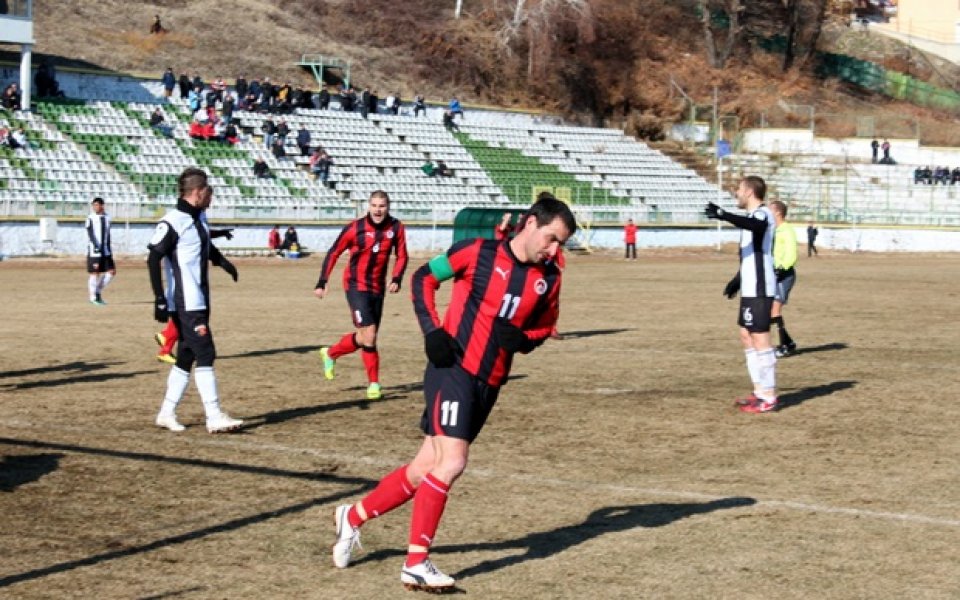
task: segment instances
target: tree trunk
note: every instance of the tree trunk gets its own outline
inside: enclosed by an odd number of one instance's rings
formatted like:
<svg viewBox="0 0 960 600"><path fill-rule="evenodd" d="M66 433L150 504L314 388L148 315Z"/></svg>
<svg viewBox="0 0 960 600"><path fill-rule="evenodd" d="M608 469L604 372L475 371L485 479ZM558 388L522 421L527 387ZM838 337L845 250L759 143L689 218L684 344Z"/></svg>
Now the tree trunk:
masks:
<svg viewBox="0 0 960 600"><path fill-rule="evenodd" d="M786 8L787 25L786 44L784 59L782 65L782 69L785 73L792 67L796 56L796 46L797 42L799 25L801 4L800 0L788 0Z"/></svg>
<svg viewBox="0 0 960 600"><path fill-rule="evenodd" d="M740 29L739 19L742 8L740 0L723 0L723 9L729 20L729 25L723 45L718 47L715 33L711 25L711 13L709 0L699 0L699 4L704 35L707 59L711 67L723 69L736 44Z"/></svg>
<svg viewBox="0 0 960 600"><path fill-rule="evenodd" d="M815 55L822 30L823 24L826 18L826 14L830 4L830 0L818 0L819 4L819 9L813 27L814 28L807 46L806 52L802 58L802 63L806 63Z"/></svg>

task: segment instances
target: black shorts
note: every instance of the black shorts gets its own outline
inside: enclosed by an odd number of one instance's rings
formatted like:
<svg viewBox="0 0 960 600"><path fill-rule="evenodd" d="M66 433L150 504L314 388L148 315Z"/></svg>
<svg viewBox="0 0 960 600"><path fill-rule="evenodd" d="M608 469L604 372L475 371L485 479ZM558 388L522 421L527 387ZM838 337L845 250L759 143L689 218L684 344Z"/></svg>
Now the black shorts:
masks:
<svg viewBox="0 0 960 600"><path fill-rule="evenodd" d="M175 320L179 333L179 340L178 355L189 353L193 357L198 358L198 366L210 366L216 355L213 333L209 326L209 313L205 311L179 311L170 315Z"/></svg>
<svg viewBox="0 0 960 600"><path fill-rule="evenodd" d="M87 257L87 269L88 273L103 273L115 270L115 264L112 256L104 256L100 257Z"/></svg>
<svg viewBox="0 0 960 600"><path fill-rule="evenodd" d="M747 330L751 333L762 333L770 331L773 298L768 297L750 298L741 298L738 321L739 325Z"/></svg>
<svg viewBox="0 0 960 600"><path fill-rule="evenodd" d="M384 301L384 296L380 294L347 290L346 295L347 301L351 312L351 316L356 327L364 327L372 325L379 327L381 320Z"/></svg>
<svg viewBox="0 0 960 600"><path fill-rule="evenodd" d="M483 427L497 399L500 388L488 385L467 372L458 365L448 368L438 368L428 363L424 376L424 385L425 407L421 420L421 430L428 436L443 436L465 440L472 443Z"/></svg>

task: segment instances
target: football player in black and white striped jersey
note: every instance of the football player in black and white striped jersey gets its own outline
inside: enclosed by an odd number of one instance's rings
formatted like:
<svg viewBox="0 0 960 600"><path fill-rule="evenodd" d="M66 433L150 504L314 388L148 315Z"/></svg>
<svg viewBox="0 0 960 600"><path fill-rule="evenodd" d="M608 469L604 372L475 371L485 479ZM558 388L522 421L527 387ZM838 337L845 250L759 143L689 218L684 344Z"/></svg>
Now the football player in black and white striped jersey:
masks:
<svg viewBox="0 0 960 600"><path fill-rule="evenodd" d="M91 202L92 212L87 217L85 225L88 240L87 247L87 262L89 299L92 304L99 305L105 305L102 296L102 291L112 280L116 273L115 263L112 254L110 230L111 224L110 218L105 211L105 204L103 198L97 197Z"/></svg>
<svg viewBox="0 0 960 600"><path fill-rule="evenodd" d="M741 181L736 192L738 208L748 211L746 216L732 214L714 203L708 203L705 212L707 217L726 221L741 229L740 250L740 267L737 275L727 284L724 293L731 299L739 290L741 297L738 322L748 370L754 389L752 394L737 403L744 412L769 412L777 409L776 382L776 358L770 335L771 312L776 290L773 253L774 232L776 227L774 216L764 202L766 187L764 180L756 176L748 176Z"/></svg>

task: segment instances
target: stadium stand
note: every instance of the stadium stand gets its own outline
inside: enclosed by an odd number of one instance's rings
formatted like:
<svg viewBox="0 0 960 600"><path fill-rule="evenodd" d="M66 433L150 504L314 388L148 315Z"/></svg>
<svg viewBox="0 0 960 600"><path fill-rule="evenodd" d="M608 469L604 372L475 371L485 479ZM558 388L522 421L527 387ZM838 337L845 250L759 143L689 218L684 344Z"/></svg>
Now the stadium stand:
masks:
<svg viewBox="0 0 960 600"><path fill-rule="evenodd" d="M283 221L351 218L375 188L390 191L396 215L410 221L450 222L464 206L517 210L528 205L536 191L549 188L568 199L592 220L620 222L628 216L640 221L699 222L702 204L718 197L717 189L687 169L616 130L569 127L537 123L532 119L477 119L453 135L440 122L395 115L346 113L334 110L299 109L284 117L293 133L303 126L311 133L312 146L323 146L335 161L327 186L313 178L292 134L286 140L287 158L276 159L264 146L260 127L267 115L236 109L233 120L242 133L236 145L190 138L189 126L194 117L183 98L160 99L160 86L128 84L117 93L126 100L104 99L111 91L98 88L96 100L37 101L32 112L5 113L0 125L26 128L31 148L0 148L0 167L5 177L0 198L5 216L83 216L93 195L108 198L115 218L155 218L176 201L175 177L187 166L199 166L210 171L218 199L210 211L212 219ZM443 160L453 173L450 177L427 177L421 169L425 162ZM170 136L149 126L149 117L159 106ZM275 176L271 178L254 178L252 164L262 158Z"/></svg>
<svg viewBox="0 0 960 600"><path fill-rule="evenodd" d="M914 185L914 164L882 165L837 156L794 154L790 155L740 154L724 158L729 176L735 178L744 174L758 174L767 180L772 198L778 198L790 204L792 220L836 221L869 224L891 224L953 226L960 225L960 185Z"/></svg>

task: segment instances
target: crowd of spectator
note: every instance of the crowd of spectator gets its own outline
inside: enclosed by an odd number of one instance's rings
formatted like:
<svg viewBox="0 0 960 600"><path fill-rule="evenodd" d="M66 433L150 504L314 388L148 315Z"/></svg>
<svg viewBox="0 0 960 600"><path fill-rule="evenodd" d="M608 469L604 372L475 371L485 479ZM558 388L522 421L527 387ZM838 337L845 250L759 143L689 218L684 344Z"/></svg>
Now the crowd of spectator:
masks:
<svg viewBox="0 0 960 600"><path fill-rule="evenodd" d="M12 149L23 148L30 148L31 146L23 128L21 127L14 130L3 127L0 127L0 146L8 147Z"/></svg>
<svg viewBox="0 0 960 600"><path fill-rule="evenodd" d="M956 167L952 171L946 166L941 166L932 168L928 166L918 167L914 170L914 184L918 184L935 185L939 184L946 185L955 185L960 184L960 167Z"/></svg>

